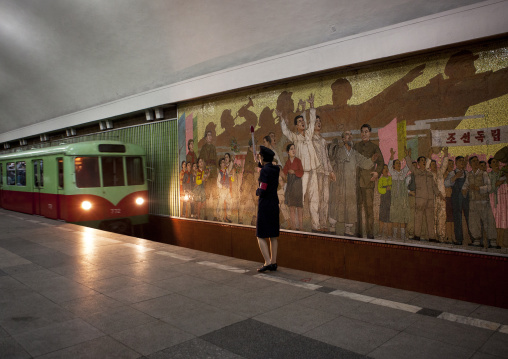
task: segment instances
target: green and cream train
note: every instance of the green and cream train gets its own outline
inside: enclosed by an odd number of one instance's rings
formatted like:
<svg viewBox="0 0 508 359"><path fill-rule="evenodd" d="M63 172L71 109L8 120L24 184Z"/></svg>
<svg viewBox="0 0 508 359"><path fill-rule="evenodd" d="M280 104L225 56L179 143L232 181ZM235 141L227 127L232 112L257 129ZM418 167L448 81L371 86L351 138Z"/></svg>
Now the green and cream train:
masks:
<svg viewBox="0 0 508 359"><path fill-rule="evenodd" d="M148 194L146 178L145 152L140 146L116 141L91 141L86 142L67 144L0 155L0 207L9 210L32 214L121 233L129 233L133 226L148 223Z"/></svg>

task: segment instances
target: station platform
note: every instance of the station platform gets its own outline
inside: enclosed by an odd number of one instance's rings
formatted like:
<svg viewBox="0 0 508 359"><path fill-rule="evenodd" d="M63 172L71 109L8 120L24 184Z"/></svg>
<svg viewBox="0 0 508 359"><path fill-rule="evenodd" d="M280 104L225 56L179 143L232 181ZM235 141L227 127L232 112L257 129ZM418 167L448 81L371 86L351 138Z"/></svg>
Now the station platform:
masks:
<svg viewBox="0 0 508 359"><path fill-rule="evenodd" d="M260 274L255 270L262 264L102 231L0 209L0 358L366 358L466 358L481 359L508 358L508 310L281 267L277 271Z"/></svg>

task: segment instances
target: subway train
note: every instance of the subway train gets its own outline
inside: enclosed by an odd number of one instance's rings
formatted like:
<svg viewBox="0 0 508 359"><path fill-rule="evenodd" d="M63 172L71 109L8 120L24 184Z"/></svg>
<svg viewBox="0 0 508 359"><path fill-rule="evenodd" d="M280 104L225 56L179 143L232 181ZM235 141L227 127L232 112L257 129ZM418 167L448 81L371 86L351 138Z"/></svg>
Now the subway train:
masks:
<svg viewBox="0 0 508 359"><path fill-rule="evenodd" d="M89 141L5 154L0 154L0 207L6 209L45 217L119 233L129 234L134 227L148 222L148 193L145 162L146 158L145 151L138 145L114 141Z"/></svg>

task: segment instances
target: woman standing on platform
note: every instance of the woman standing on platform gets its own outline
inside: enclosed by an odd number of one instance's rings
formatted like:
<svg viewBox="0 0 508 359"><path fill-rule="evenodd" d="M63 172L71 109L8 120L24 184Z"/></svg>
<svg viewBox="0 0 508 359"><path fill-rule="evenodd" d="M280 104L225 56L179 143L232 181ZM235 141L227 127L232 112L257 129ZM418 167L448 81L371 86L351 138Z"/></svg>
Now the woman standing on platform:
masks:
<svg viewBox="0 0 508 359"><path fill-rule="evenodd" d="M276 258L277 254L279 230L279 202L277 192L279 172L280 168L272 164L275 153L267 147L260 146L260 154L263 163L259 177L259 186L255 193L259 197L256 232L260 249L264 259L264 265L257 272L273 271L277 270ZM267 239L270 239L270 249L268 245Z"/></svg>

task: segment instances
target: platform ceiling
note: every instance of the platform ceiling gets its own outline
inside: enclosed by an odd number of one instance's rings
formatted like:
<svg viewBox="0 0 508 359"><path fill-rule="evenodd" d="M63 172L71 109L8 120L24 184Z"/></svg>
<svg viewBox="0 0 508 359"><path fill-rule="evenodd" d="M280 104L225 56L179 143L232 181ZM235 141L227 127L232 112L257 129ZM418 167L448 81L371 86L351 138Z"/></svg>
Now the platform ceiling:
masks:
<svg viewBox="0 0 508 359"><path fill-rule="evenodd" d="M187 79L298 49L388 26L472 4L482 2L478 0L260 0L253 1L232 0L0 0L0 134Z"/></svg>

